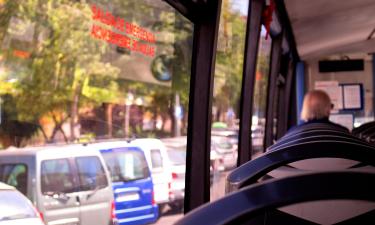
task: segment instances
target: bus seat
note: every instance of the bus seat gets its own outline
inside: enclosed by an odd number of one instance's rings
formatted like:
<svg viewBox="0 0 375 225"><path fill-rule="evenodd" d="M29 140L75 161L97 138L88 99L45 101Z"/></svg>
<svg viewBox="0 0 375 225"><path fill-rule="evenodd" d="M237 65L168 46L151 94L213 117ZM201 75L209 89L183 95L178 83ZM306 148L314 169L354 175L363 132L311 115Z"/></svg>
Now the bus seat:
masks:
<svg viewBox="0 0 375 225"><path fill-rule="evenodd" d="M304 131L296 132L292 134L286 135L281 138L273 145L268 148L267 151L271 151L275 150L280 147L297 141L302 141L309 140L306 138L312 138L318 136L323 136L332 137L336 136L340 138L345 138L351 141L359 143L368 144L368 143L348 133L346 133L339 131L327 129L315 129L311 130L308 130Z"/></svg>
<svg viewBox="0 0 375 225"><path fill-rule="evenodd" d="M357 128L353 129L352 134L372 144L375 144L375 121L371 121L373 122L366 123Z"/></svg>
<svg viewBox="0 0 375 225"><path fill-rule="evenodd" d="M192 211L179 220L175 225L198 225L203 224L207 225L250 224L286 224L290 225L297 224L331 224L336 222L340 224L372 224L375 218L375 195L373 191L375 187L375 173L352 171L329 171L331 172L308 173L287 177L280 179L274 179L264 182L248 186L240 190L211 203L202 206ZM290 212L289 207L301 206L301 203L306 204L312 203L309 208L304 207L300 208L300 212L304 213L310 220L305 220L294 215L286 216L278 208ZM349 207L341 207L341 211L336 210L330 214L330 209L334 208L334 204L341 201L343 203L349 203ZM311 218L314 213L319 214ZM325 211L324 215L320 214Z"/></svg>
<svg viewBox="0 0 375 225"><path fill-rule="evenodd" d="M325 139L319 138L313 141L303 142L296 144L282 147L274 151L269 152L253 160L246 163L232 171L227 177L226 192L227 193L237 190L243 187L254 183L270 172L281 167L301 160L323 158L335 158L353 160L365 164L371 169L373 169L375 165L375 147L370 145L347 141L337 140L337 138ZM318 168L322 165L318 164L314 166ZM351 169L349 168L338 168L341 169ZM299 168L301 172L303 172L303 169Z"/></svg>
<svg viewBox="0 0 375 225"><path fill-rule="evenodd" d="M372 122L365 123L358 127L353 129L352 132L353 135L358 136L362 133L367 131L367 130L372 128L375 127L375 121L370 121Z"/></svg>
<svg viewBox="0 0 375 225"><path fill-rule="evenodd" d="M347 129L327 123L310 123L302 126L298 126L291 129L284 135L286 136L293 135L293 134L305 131L322 129L326 130L339 131L337 132L349 133Z"/></svg>

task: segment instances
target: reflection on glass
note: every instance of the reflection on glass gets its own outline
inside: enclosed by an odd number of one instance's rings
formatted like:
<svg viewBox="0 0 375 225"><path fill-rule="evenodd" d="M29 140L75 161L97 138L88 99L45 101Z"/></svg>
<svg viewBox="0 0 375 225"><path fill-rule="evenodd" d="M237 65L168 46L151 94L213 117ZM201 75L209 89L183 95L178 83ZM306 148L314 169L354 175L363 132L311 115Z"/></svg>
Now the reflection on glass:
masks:
<svg viewBox="0 0 375 225"><path fill-rule="evenodd" d="M253 105L252 124L251 128L252 132L252 143L253 155L257 155L264 151L264 139L266 119L266 111L268 82L269 78L270 61L270 57L272 41L271 37L268 36L266 40L266 28L262 25L261 33L259 41L259 46L258 51L256 71L256 76L254 90Z"/></svg>
<svg viewBox="0 0 375 225"><path fill-rule="evenodd" d="M158 1L113 0L81 1L58 1L47 0L23 2L6 1L0 8L1 13L0 22L0 91L2 111L0 132L2 147L61 142L105 138L173 136L186 133L192 38L193 25L164 2Z"/></svg>
<svg viewBox="0 0 375 225"><path fill-rule="evenodd" d="M143 138L156 139L186 135L187 127L193 29L193 24L162 0L94 0L79 1L57 0L30 0L26 1L0 1L0 149L59 143L93 142L98 140ZM161 211L167 210L172 191L173 182L171 169L163 168L163 187L166 191L165 200L162 204ZM70 189L70 171L56 171L66 176L67 181L58 187L49 187L59 181L52 183L46 177L44 187L45 191L57 191ZM128 176L134 179L144 175L142 171L122 171L124 176ZM160 167L160 160L169 160L163 154L151 162ZM139 162L128 157L126 163L129 168ZM185 196L183 187L181 196Z"/></svg>
<svg viewBox="0 0 375 225"><path fill-rule="evenodd" d="M41 187L43 195L52 195L56 193L70 193L75 191L78 189L74 185L72 170L69 163L67 159L57 159L55 160L47 160L42 162L41 167Z"/></svg>
<svg viewBox="0 0 375 225"><path fill-rule="evenodd" d="M108 168L111 175L112 182L127 182L146 178L150 176L149 171L146 160L145 161L144 155L139 152L128 150L130 151L124 151L104 152L103 157L106 163Z"/></svg>
<svg viewBox="0 0 375 225"><path fill-rule="evenodd" d="M245 43L246 28L248 5L248 1L238 0L224 0L222 3L218 36L218 42L216 58L213 97L212 117L211 152L210 156L211 162L211 201L223 196L225 184L224 181L226 176L230 170L236 167L237 159L239 112L239 102L240 98L243 69L244 47Z"/></svg>

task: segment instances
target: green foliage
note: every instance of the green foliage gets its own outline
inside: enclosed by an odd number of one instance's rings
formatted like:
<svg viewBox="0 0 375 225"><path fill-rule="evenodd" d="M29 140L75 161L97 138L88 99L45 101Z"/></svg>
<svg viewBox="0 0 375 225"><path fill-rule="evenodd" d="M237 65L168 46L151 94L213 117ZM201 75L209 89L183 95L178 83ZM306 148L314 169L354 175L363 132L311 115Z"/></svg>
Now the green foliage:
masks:
<svg viewBox="0 0 375 225"><path fill-rule="evenodd" d="M12 100L6 105L7 115L6 120L36 125L30 129L24 129L25 134L20 134L23 128L18 126L2 127L1 132L24 137L29 137L37 133L38 127L43 127L41 120L46 117L54 123L53 136L69 118L74 121L78 114L78 110L107 103L123 104L124 99L129 91L148 100L149 106L159 114L169 114L173 108L174 94L179 94L181 103L186 110L188 106L193 25L174 10L158 8L152 0L143 4L136 0L106 0L96 1L99 6L106 10L112 9L113 14L140 26L149 28L154 32L158 32L163 38L156 43L158 48L170 56L170 68L173 75L171 87L150 84L120 79L121 69L108 62L109 52L113 51L113 47L104 41L91 38L90 30L93 23L90 1L54 0L8 0L0 9L0 42L3 47L0 51L0 59L7 67L5 72L0 72L0 95L9 95ZM16 56L15 51L20 51L25 57ZM44 137L49 141L52 137Z"/></svg>
<svg viewBox="0 0 375 225"><path fill-rule="evenodd" d="M1 114L0 133L0 137L8 137L17 143L10 143L19 147L21 139L26 139L30 138L38 131L39 127L36 117L34 120L27 121L18 121L18 113L14 107L15 99L10 95L3 95L1 98Z"/></svg>
<svg viewBox="0 0 375 225"><path fill-rule="evenodd" d="M16 72L17 81L9 87L4 76L0 82L0 86L8 86L7 93L12 93L16 100L13 106L17 116L15 120L28 122L32 121L38 124L35 118L40 118L51 113L59 112L64 117L70 117L69 109L76 95L80 95L85 82L94 73L103 77L109 76L116 78L119 70L109 64L103 63L101 57L108 48L108 44L91 38L90 33L92 22L90 5L76 1L58 0L60 1L22 0L15 4L7 2L0 18L0 28L3 39L8 38L10 42L7 51L1 53L6 57L6 64ZM12 17L32 27L34 35L30 41L23 42L23 50L31 52L31 57L21 60L10 54L20 48L11 31L10 21ZM82 98L79 103L82 107L92 98L109 101L113 100L108 93L117 90L116 85L110 85L108 92L103 93L85 88L86 98ZM112 94L112 98L118 97Z"/></svg>
<svg viewBox="0 0 375 225"><path fill-rule="evenodd" d="M221 20L219 30L219 41L218 45L219 47L216 58L215 82L214 105L222 110L226 110L230 107L237 108L240 96L242 76L245 38L246 30L246 18L238 12L232 10L230 0L224 0L222 6L222 13L220 19Z"/></svg>

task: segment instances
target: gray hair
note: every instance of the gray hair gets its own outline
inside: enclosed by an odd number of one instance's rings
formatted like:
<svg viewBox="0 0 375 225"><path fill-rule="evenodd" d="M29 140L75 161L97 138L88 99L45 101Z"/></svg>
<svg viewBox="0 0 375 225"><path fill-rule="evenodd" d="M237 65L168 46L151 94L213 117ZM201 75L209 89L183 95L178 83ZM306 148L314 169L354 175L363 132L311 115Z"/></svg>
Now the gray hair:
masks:
<svg viewBox="0 0 375 225"><path fill-rule="evenodd" d="M301 119L305 121L306 122L311 120L318 119L328 118L330 114L330 111L332 107L331 101L327 93L323 91L319 90L314 90L309 92L305 95L301 114Z"/></svg>

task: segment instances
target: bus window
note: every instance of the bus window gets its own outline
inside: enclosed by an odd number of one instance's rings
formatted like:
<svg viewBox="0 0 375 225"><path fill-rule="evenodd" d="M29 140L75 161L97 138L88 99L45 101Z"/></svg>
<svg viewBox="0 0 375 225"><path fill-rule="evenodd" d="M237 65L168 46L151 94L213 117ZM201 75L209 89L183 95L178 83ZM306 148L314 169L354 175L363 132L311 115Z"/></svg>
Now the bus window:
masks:
<svg viewBox="0 0 375 225"><path fill-rule="evenodd" d="M251 129L252 141L253 157L263 152L264 148L264 139L266 119L266 109L268 93L267 94L268 89L270 65L271 49L272 44L272 40L270 36L266 37L266 30L263 24L259 41L258 53L256 71L255 84L254 89L252 123Z"/></svg>
<svg viewBox="0 0 375 225"><path fill-rule="evenodd" d="M46 0L42 1L0 1L0 148L6 149L11 146L22 147L37 145L99 141L104 142L115 139L128 140L135 138L144 138L159 143L161 138L182 137L186 139L189 99L194 24L163 0L107 0L63 1ZM160 217L169 210L168 205L172 195L172 169L163 169L166 178L163 184L163 199L158 198L159 190L155 192L155 204L162 205ZM89 170L94 174L100 175L102 171L95 167L93 159L87 159L80 168L86 174ZM86 184L85 189L92 189L103 184L100 179L94 184ZM160 168L160 156L154 153L153 163ZM135 179L142 175L142 171L133 171L129 176ZM145 140L140 148L147 150L151 148ZM69 179L71 174L68 170L63 172ZM67 180L65 190L73 185ZM129 159L127 164L131 166L136 162ZM151 147L164 150L163 145ZM184 185L180 196L184 197ZM147 217L147 213L138 217Z"/></svg>
<svg viewBox="0 0 375 225"><path fill-rule="evenodd" d="M249 2L241 0L225 0L222 4L219 27L216 59L213 96L212 113L211 150L210 157L211 161L210 166L211 178L211 201L224 196L224 181L227 174L237 165L238 147L239 117L239 105L241 93L241 85L243 73L243 66L248 6Z"/></svg>

